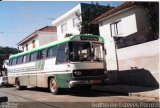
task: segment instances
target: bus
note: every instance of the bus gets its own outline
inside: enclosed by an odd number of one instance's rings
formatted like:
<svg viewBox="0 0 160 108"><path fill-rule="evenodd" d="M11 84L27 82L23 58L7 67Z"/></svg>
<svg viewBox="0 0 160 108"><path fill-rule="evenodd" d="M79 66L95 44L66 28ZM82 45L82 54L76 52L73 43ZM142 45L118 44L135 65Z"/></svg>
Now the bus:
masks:
<svg viewBox="0 0 160 108"><path fill-rule="evenodd" d="M18 89L24 89L28 86L44 87L48 87L53 94L58 94L61 88L68 88L85 87L90 89L91 85L98 84L102 84L107 77L107 74L105 58L104 40L102 37L95 35L85 35L81 34L79 35L75 35L68 37L65 38L60 41L56 41L40 47L24 52L19 53L11 56L9 57L8 76L8 80L9 84L16 84L18 87Z"/></svg>

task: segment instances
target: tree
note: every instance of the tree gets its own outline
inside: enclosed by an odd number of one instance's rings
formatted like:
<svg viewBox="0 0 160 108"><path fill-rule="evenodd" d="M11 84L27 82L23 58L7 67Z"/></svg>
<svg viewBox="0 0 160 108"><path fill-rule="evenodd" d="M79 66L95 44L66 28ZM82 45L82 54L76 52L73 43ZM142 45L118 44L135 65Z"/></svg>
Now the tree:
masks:
<svg viewBox="0 0 160 108"><path fill-rule="evenodd" d="M149 29L152 36L152 39L158 39L159 37L159 2L142 2L141 4L145 7L146 11L146 14L148 18L149 24Z"/></svg>
<svg viewBox="0 0 160 108"><path fill-rule="evenodd" d="M112 9L114 7L109 6L111 5L105 6L100 6L98 2L97 1L95 5L92 1L91 5L82 4L82 10L81 14L78 14L77 12L77 16L80 20L80 16L82 18L82 22L79 22L81 23L76 26L79 28L80 32L80 34L92 34L99 35L99 28L98 24L94 24L90 22L92 21L99 16L108 10Z"/></svg>
<svg viewBox="0 0 160 108"><path fill-rule="evenodd" d="M15 48L3 47L0 46L0 71L3 71L4 70L2 66L3 66L3 64L4 60L6 60L10 58L8 57L12 54L15 54L19 52L21 52L21 51Z"/></svg>

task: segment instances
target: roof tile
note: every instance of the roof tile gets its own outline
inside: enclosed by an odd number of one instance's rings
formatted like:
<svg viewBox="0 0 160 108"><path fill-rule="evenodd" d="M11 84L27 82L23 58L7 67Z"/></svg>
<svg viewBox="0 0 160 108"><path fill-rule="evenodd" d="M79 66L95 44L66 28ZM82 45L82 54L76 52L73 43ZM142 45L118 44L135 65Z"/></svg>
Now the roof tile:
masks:
<svg viewBox="0 0 160 108"><path fill-rule="evenodd" d="M135 5L135 2L125 2L119 6L116 7L108 11L107 11L103 14L96 18L93 22L96 22L104 18L117 12L130 7Z"/></svg>

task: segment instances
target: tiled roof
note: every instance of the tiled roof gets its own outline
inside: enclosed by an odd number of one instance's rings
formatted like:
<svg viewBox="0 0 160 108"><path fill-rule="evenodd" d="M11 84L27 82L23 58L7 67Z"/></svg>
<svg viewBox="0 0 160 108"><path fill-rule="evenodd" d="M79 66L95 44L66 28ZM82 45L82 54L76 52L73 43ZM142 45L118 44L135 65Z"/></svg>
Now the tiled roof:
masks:
<svg viewBox="0 0 160 108"><path fill-rule="evenodd" d="M56 26L47 26L45 27L38 30L38 31L51 32L57 32L57 30Z"/></svg>
<svg viewBox="0 0 160 108"><path fill-rule="evenodd" d="M134 2L125 2L119 6L116 7L108 11L107 11L103 14L98 17L93 21L92 20L93 23L103 19L104 18L105 18L115 13L130 7L134 6L136 3Z"/></svg>
<svg viewBox="0 0 160 108"><path fill-rule="evenodd" d="M17 45L21 45L25 43L26 42L27 42L31 39L32 39L37 36L36 32L40 31L47 32L57 32L57 30L56 26L47 26L42 28L38 30L37 30L22 40L18 43L17 44Z"/></svg>

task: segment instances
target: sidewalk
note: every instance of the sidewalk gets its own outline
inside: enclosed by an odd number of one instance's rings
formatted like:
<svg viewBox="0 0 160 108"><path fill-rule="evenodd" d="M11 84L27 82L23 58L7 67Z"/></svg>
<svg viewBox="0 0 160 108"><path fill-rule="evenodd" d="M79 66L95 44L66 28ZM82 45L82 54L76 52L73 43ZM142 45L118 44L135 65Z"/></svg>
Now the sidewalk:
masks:
<svg viewBox="0 0 160 108"><path fill-rule="evenodd" d="M157 100L159 100L159 91L160 89L157 89L149 87L132 86L128 85L111 85L105 86L107 85L102 85L100 86L93 86L92 89L95 90L105 91L108 92L113 93L126 94L130 96L135 96L142 97L153 98Z"/></svg>

